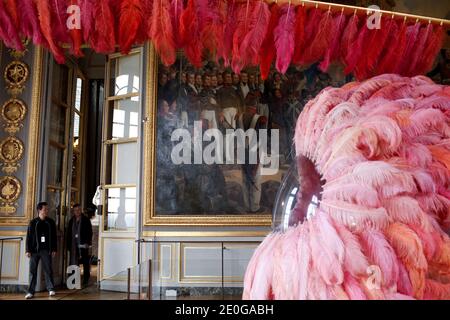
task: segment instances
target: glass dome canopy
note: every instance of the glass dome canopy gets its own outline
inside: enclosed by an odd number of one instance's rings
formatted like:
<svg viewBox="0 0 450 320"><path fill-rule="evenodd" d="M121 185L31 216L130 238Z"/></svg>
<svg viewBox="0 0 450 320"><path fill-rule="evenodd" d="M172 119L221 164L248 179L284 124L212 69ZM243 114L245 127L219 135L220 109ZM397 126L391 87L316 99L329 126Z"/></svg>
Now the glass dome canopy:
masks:
<svg viewBox="0 0 450 320"><path fill-rule="evenodd" d="M315 212L319 205L322 190L323 182L320 175L315 168L313 163L307 158L303 156L298 156L294 165L290 167L283 180L277 194L272 214L273 218L272 227L273 231L279 231L284 232L290 227L300 224L306 219L310 218Z"/></svg>

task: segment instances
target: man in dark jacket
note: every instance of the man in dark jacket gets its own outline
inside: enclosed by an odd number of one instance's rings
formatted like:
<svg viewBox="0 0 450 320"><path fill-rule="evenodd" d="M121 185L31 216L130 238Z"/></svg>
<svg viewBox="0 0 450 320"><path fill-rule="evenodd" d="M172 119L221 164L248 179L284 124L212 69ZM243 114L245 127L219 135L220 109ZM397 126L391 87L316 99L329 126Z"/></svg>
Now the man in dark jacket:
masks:
<svg viewBox="0 0 450 320"><path fill-rule="evenodd" d="M57 242L56 225L53 219L48 217L48 204L45 202L41 202L37 205L38 217L30 221L27 232L26 245L26 255L30 260L30 282L27 295L25 296L28 300L34 296L37 278L37 272L39 261L42 260L43 268L45 275L46 286L50 296L55 296L52 266L52 257L56 256L57 248Z"/></svg>
<svg viewBox="0 0 450 320"><path fill-rule="evenodd" d="M68 224L67 235L66 241L68 250L70 251L70 265L76 265L83 264L83 284L87 286L90 276L90 263L89 248L92 244L92 235L93 235L91 222L89 218L82 214L80 205L76 203L73 207L73 215Z"/></svg>

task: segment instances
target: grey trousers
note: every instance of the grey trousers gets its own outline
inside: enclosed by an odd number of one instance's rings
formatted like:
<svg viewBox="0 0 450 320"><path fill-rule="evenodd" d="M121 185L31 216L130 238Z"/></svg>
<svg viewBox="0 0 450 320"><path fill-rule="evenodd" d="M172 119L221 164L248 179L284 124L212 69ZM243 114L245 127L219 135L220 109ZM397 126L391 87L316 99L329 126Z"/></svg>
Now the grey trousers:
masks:
<svg viewBox="0 0 450 320"><path fill-rule="evenodd" d="M45 276L46 287L48 291L54 290L54 286L52 264L52 258L50 252L46 250L41 250L37 253L32 253L30 260L30 281L28 291L28 293L34 294L37 280L37 273L39 261L42 260L42 264Z"/></svg>

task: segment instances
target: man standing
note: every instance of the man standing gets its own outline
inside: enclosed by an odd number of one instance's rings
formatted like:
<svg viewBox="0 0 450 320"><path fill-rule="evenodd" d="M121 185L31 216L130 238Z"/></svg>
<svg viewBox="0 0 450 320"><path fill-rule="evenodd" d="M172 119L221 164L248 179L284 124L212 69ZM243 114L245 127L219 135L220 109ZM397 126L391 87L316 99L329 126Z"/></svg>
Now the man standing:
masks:
<svg viewBox="0 0 450 320"><path fill-rule="evenodd" d="M70 265L76 265L83 264L83 284L87 286L90 275L90 263L89 248L92 244L92 226L89 218L82 214L80 205L76 203L73 207L73 215L68 224L67 237L67 247L70 252L70 259L69 261Z"/></svg>
<svg viewBox="0 0 450 320"><path fill-rule="evenodd" d="M37 272L39 261L42 260L43 268L45 276L46 286L50 296L55 296L52 266L52 257L55 257L57 249L57 242L56 225L53 219L48 217L48 204L45 202L41 202L37 204L38 217L30 221L27 232L26 243L26 255L30 260L30 281L28 291L25 297L26 299L30 299L34 296L37 279Z"/></svg>

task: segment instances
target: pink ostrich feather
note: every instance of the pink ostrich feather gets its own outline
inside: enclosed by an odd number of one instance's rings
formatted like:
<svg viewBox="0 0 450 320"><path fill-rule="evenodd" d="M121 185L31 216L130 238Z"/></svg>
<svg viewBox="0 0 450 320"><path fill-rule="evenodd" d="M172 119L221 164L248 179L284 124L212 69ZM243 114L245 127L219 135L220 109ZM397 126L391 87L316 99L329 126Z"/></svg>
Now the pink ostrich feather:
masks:
<svg viewBox="0 0 450 320"><path fill-rule="evenodd" d="M284 74L289 66L292 59L294 53L295 41L294 37L295 33L295 6L288 4L280 9L281 12L278 24L274 31L274 37L276 50L277 54L276 61L276 67L278 71Z"/></svg>
<svg viewBox="0 0 450 320"><path fill-rule="evenodd" d="M327 88L307 104L297 120L294 142L299 160L308 158L323 180L321 196L316 213L297 226L291 226L281 233L276 233L276 243L269 251L267 243L263 245L267 254L262 256L257 249L256 257L264 264L268 258L277 258L266 266L267 272L252 271L252 285L262 280L263 286L261 297L291 299L387 299L396 300L419 299L448 299L450 292L450 239L446 231L450 228L450 90L448 86L437 85L425 76L405 77L394 74L384 74L365 81L347 84L341 88ZM405 37L402 52L414 53L410 43L428 46L431 31L426 29L417 35L412 34L417 26L408 26L408 37ZM355 28L359 26L355 17L351 17L344 35L344 43L356 42ZM373 52L372 60L384 64L383 53ZM253 260L248 270L258 269ZM397 28L397 21L391 20L392 26ZM389 37L378 41L393 41ZM347 52L344 44L340 52ZM368 72L378 71L378 66ZM376 42L374 37L368 42ZM383 68L393 68L387 64ZM386 34L379 34L380 39Z"/></svg>

